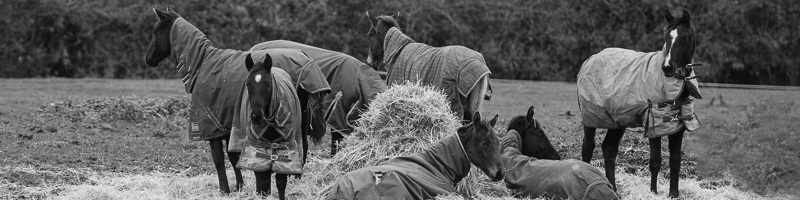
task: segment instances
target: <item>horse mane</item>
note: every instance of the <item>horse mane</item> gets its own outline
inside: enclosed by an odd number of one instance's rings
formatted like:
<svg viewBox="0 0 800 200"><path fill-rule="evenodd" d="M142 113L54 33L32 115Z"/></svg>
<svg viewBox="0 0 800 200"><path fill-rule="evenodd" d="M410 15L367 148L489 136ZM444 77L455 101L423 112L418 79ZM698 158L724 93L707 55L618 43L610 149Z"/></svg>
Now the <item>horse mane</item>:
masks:
<svg viewBox="0 0 800 200"><path fill-rule="evenodd" d="M380 15L382 16L378 16L377 19L382 22L389 26L389 28L394 27L400 29L399 25L397 21L394 17L386 15Z"/></svg>

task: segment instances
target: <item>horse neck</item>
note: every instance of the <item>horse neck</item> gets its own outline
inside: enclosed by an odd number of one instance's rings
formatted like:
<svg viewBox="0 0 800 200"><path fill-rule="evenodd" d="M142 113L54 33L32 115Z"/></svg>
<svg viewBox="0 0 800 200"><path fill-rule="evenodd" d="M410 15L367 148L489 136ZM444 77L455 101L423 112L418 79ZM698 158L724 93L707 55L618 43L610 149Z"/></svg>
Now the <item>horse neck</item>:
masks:
<svg viewBox="0 0 800 200"><path fill-rule="evenodd" d="M387 32L383 41L384 45L384 56L383 61L386 65L387 71L389 71L391 67L391 63L395 60L405 46L411 43L414 43L415 41L406 35L397 28L392 26Z"/></svg>
<svg viewBox="0 0 800 200"><path fill-rule="evenodd" d="M197 74L199 68L209 60L217 60L221 57L242 56L245 52L241 51L224 49L219 49L213 46L211 42L205 35L205 34L183 18L178 18L175 21L170 32L170 39L172 47L172 51L170 54L171 61L176 65L186 87L187 92L191 91L193 84L193 79Z"/></svg>
<svg viewBox="0 0 800 200"><path fill-rule="evenodd" d="M471 164L468 158L458 135L456 134L447 137L438 143L431 149L422 154L421 157L430 164L438 171L454 183L457 183L465 177L466 177L470 170Z"/></svg>

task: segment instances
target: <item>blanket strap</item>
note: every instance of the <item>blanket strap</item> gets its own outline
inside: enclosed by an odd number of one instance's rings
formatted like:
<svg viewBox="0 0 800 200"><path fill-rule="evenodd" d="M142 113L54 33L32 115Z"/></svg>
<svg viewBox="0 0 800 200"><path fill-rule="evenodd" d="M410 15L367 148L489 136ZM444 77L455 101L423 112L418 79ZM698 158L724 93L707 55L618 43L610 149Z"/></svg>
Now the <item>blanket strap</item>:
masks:
<svg viewBox="0 0 800 200"><path fill-rule="evenodd" d="M663 108L667 106L672 106L672 109L679 109L680 107L681 106L686 105L692 103L692 100L688 98L684 98L684 99L671 100L669 101L661 102L657 104L658 108Z"/></svg>
<svg viewBox="0 0 800 200"><path fill-rule="evenodd" d="M663 118L663 122L672 122L680 120L686 121L690 121L694 119L694 115L681 115L677 114L674 116L664 116Z"/></svg>

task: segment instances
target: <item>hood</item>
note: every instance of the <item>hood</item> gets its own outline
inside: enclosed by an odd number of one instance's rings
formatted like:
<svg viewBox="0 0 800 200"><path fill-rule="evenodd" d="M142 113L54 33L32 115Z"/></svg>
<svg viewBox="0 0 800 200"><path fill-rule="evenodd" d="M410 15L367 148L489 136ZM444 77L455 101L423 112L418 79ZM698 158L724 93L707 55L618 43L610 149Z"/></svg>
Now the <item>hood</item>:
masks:
<svg viewBox="0 0 800 200"><path fill-rule="evenodd" d="M428 163L439 172L454 183L461 181L469 173L471 165L458 135L454 134L445 138L431 149L420 155Z"/></svg>
<svg viewBox="0 0 800 200"><path fill-rule="evenodd" d="M170 54L171 61L175 64L178 69L187 93L191 93L198 69L202 63L207 51L211 47L211 43L203 33L193 25L181 17L176 19L171 29L170 36L170 42L172 46L172 51Z"/></svg>
<svg viewBox="0 0 800 200"><path fill-rule="evenodd" d="M384 56L383 63L386 64L391 63L398 55L407 44L414 43L415 41L401 32L397 27L393 27L388 30L385 36L384 43ZM387 72L392 70L387 68ZM384 65L388 67L391 65Z"/></svg>

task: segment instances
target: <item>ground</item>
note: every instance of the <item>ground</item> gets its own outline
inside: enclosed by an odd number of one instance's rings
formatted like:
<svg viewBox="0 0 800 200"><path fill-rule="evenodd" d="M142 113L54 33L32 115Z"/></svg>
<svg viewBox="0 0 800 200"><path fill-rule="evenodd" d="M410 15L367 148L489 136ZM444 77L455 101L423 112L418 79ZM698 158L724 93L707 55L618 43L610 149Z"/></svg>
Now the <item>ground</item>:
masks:
<svg viewBox="0 0 800 200"><path fill-rule="evenodd" d="M179 80L55 79L0 79L0 199L33 198L151 198L253 198L252 175L246 172L248 185L241 191L228 196L216 193L216 180L207 142L190 142L186 140L185 109L189 101ZM800 166L800 137L797 133L800 128L799 92L702 88L704 99L697 101L697 110L704 127L685 136L681 189L686 198L701 199L700 189L719 189L715 197L734 198L739 194L760 198L796 198L800 193L800 174L797 170ZM536 106L536 116L564 159L580 159L580 147L583 136L576 99L576 85L569 83L493 80L494 95L485 108L487 116L500 114L502 127L514 115L522 115L530 105ZM631 199L650 198L646 180L650 173L647 167L649 153L647 140L639 133L629 131L623 139L618 160L618 181L620 185L620 195ZM324 174L328 165L326 143L313 147L308 168L309 178L291 181L289 191L291 198L315 198L332 176ZM663 144L664 163L660 178L659 199L667 192L668 154ZM599 134L592 164L602 168L600 145L605 134ZM123 196L108 191L134 191Z"/></svg>

